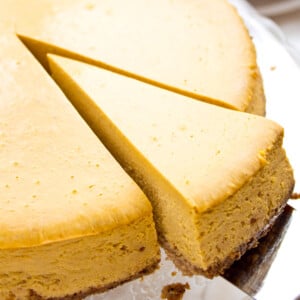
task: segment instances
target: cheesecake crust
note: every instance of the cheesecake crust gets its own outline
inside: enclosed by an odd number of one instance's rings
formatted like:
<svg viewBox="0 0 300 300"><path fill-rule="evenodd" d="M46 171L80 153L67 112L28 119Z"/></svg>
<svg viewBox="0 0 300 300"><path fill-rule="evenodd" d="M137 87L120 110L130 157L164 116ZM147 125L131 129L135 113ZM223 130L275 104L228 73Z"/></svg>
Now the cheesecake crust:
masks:
<svg viewBox="0 0 300 300"><path fill-rule="evenodd" d="M94 287L90 287L90 288L84 291L80 291L71 295L67 295L63 297L57 297L45 298L37 294L34 290L30 290L28 298L28 300L81 300L86 297L93 294L102 293L133 280L138 278L142 276L150 274L157 270L159 266L160 258L156 259L150 265L139 272L134 274L127 278L123 280L117 281L114 282L103 286ZM14 298L10 299L13 300Z"/></svg>

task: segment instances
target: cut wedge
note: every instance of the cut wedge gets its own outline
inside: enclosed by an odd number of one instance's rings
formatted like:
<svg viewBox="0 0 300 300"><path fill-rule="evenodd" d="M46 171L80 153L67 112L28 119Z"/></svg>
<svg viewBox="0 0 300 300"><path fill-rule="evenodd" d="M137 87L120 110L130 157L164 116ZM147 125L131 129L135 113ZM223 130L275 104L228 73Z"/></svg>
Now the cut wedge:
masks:
<svg viewBox="0 0 300 300"><path fill-rule="evenodd" d="M283 129L275 123L264 118L221 108L188 98L84 63L49 54L50 69L54 78L73 104L111 152L131 176L135 179L151 200L160 241L178 266L187 273L202 273L209 277L220 274L248 249L255 246L259 238L266 233L284 206L293 188L293 173L282 147Z"/></svg>

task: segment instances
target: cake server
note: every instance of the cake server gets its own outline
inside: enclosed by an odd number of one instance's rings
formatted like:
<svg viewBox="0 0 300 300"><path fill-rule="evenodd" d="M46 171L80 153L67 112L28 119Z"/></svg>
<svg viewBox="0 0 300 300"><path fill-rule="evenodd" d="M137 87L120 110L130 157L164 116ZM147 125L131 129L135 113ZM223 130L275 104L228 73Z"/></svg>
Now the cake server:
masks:
<svg viewBox="0 0 300 300"><path fill-rule="evenodd" d="M257 300L282 299L291 300L296 299L300 299L300 281L299 277L300 257L300 236L299 232L300 226L300 213L288 205L282 214L278 218L271 230L260 242L259 246L247 252L239 261L235 262L231 268L227 270L223 277L252 297Z"/></svg>

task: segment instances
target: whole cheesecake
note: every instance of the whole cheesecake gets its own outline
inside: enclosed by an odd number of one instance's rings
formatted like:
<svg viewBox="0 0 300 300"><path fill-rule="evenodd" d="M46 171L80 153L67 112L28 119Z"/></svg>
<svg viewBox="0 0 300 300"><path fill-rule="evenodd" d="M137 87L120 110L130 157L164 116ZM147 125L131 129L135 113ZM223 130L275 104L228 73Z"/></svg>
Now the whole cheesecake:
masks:
<svg viewBox="0 0 300 300"><path fill-rule="evenodd" d="M191 99L94 66L66 58L49 55L50 68L54 78L71 101L115 157L147 194L153 206L155 219L160 241L179 268L187 274L201 273L209 277L219 275L248 249L256 246L259 238L266 234L285 205L294 185L293 173L282 146L283 129L277 124L265 118L222 108Z"/></svg>
<svg viewBox="0 0 300 300"><path fill-rule="evenodd" d="M261 115L265 114L265 99L254 47L250 37L235 9L224 0L125 0L43 0L13 0L0 3L0 160L2 170L0 174L0 299L82 299L85 295L103 291L154 270L159 260L159 251L152 213L153 209L159 241L180 269L189 274L201 273L209 277L220 274L266 233L286 203L294 184L292 170L282 148L283 129L276 123L244 112ZM72 106L69 99L104 144L102 144ZM67 99L39 63L54 76ZM142 188L143 192L122 169L113 156ZM151 206L144 193L151 199ZM48 53L69 57L63 58Z"/></svg>
<svg viewBox="0 0 300 300"><path fill-rule="evenodd" d="M124 1L112 0L63 0L41 1L34 0L26 1L25 8L20 10L20 1L15 1L20 14L16 22L16 30L21 39L47 69L46 53L50 52L75 58L119 72L183 94L191 97L234 109L263 115L265 111L265 101L260 74L256 62L255 50L250 37L241 19L234 8L224 0L173 0L128 0Z"/></svg>
<svg viewBox="0 0 300 300"><path fill-rule="evenodd" d="M99 291L104 291L131 279L141 276L154 270L159 260L159 249L152 214L151 205L143 193L122 169L85 123L52 80L14 34L2 32L0 27L1 39L0 58L0 183L0 299L81 299L85 295Z"/></svg>

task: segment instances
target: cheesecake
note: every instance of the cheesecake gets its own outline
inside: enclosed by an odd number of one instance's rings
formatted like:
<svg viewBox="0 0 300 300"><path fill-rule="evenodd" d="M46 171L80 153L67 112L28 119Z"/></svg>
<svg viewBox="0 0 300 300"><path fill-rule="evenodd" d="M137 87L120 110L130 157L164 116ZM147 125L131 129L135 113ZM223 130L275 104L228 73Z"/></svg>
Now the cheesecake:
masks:
<svg viewBox="0 0 300 300"><path fill-rule="evenodd" d="M236 10L226 0L194 0L190 1L180 0L128 0L124 1L110 0L62 0L42 1L32 0L22 3L14 0L15 10L19 10L15 28L18 35L24 43L45 67L49 69L46 57L46 53L54 53L97 65L182 94L211 103L241 111L264 115L265 111L265 100L262 85L262 80L257 66L255 49L249 34Z"/></svg>
<svg viewBox="0 0 300 300"><path fill-rule="evenodd" d="M18 38L7 28L3 31L3 22L0 26L0 167L0 299L6 300L19 299L81 299L86 295L107 290L122 283L153 271L159 262L159 249L154 225L151 205L145 195L120 166L86 124L45 71Z"/></svg>
<svg viewBox="0 0 300 300"><path fill-rule="evenodd" d="M294 185L293 172L282 146L283 128L276 123L262 117L227 109L192 99L85 63L54 55L48 55L51 74L72 103L109 150L144 191L152 203L158 236L161 244L178 267L187 274L203 274L209 277L218 276L248 249L256 246L259 238L266 234L285 205Z"/></svg>
<svg viewBox="0 0 300 300"><path fill-rule="evenodd" d="M226 0L126 0L45 0L11 1L0 3L0 162L1 166L0 179L0 299L81 299L87 295L107 290L155 270L160 257L157 238L175 264L186 274L203 274L208 277L218 276L247 250L257 245L259 238L266 234L284 207L294 185L293 172L282 147L283 129L275 122L250 114L265 115L265 99L254 47L248 32L236 10ZM52 74L57 84L44 71Z"/></svg>

